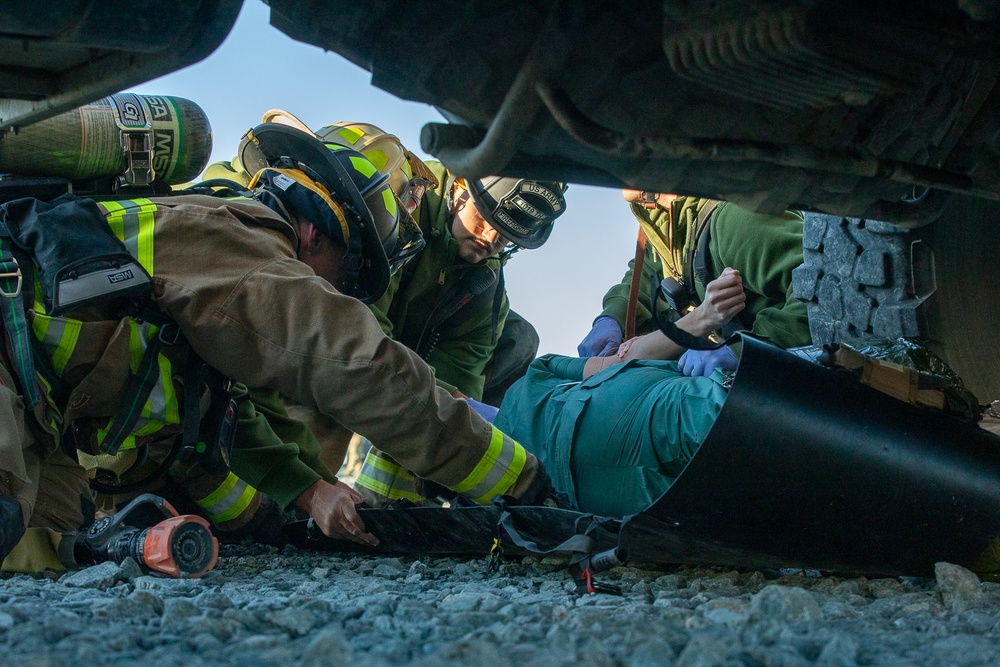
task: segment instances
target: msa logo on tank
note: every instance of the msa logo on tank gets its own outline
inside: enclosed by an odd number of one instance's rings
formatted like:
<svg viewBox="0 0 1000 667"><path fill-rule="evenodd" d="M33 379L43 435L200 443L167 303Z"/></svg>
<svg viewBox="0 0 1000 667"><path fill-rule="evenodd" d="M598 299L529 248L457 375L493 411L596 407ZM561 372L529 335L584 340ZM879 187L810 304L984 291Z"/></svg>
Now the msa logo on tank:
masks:
<svg viewBox="0 0 1000 667"><path fill-rule="evenodd" d="M153 126L153 146L152 165L155 173L167 176L168 171L175 161L176 139L177 135L175 119L170 103L166 98L158 96L148 96L144 99L148 105Z"/></svg>

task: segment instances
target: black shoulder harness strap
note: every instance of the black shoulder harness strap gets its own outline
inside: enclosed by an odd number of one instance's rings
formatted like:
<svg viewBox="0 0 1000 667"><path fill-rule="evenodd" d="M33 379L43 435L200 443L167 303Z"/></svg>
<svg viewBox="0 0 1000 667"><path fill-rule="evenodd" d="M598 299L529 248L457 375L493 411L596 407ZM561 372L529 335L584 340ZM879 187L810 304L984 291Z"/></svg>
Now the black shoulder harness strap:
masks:
<svg viewBox="0 0 1000 667"><path fill-rule="evenodd" d="M692 303L699 304L700 302L695 285L695 276L703 285L707 285L713 278L709 268L709 260L710 256L709 247L711 221L714 213L722 202L710 200L701 209L698 213L686 253L683 269L683 275L684 283L688 289Z"/></svg>

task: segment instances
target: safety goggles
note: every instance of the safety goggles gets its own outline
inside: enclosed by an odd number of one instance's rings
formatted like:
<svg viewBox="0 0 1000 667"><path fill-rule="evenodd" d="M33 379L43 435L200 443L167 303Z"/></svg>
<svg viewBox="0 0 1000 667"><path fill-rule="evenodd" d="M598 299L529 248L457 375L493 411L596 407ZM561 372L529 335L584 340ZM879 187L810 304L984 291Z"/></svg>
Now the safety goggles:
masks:
<svg viewBox="0 0 1000 667"><path fill-rule="evenodd" d="M419 177L414 177L407 182L398 196L404 210L411 214L416 210L423 196L432 183L427 179Z"/></svg>

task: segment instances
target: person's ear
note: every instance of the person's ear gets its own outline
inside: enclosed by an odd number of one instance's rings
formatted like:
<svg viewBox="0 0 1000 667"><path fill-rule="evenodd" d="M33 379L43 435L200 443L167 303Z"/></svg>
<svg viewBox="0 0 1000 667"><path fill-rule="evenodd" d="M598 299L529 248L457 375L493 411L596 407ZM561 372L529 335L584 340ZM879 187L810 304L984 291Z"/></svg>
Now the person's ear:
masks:
<svg viewBox="0 0 1000 667"><path fill-rule="evenodd" d="M316 227L310 223L301 223L299 227L300 253L306 254L313 250L317 246L321 235Z"/></svg>

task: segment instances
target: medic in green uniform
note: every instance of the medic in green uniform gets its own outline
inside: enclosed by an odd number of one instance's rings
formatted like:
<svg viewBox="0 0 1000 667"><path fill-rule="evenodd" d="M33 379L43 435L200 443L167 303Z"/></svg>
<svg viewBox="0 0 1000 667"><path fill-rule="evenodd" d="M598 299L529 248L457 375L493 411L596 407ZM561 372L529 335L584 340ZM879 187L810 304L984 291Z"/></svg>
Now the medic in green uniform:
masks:
<svg viewBox="0 0 1000 667"><path fill-rule="evenodd" d="M643 263L636 308L636 333L656 330L649 311L652 282L671 277L681 284L694 306L706 300L706 284L731 269L733 283L742 285L743 305L733 319L734 328L743 329L782 347L808 345L810 340L805 304L793 298L791 271L802 263L802 215L789 210L780 215L754 213L728 202L660 194L643 202L643 193L626 189L624 195L648 240ZM595 321L591 331L578 347L579 356L605 356L614 353L623 341L633 262L620 285L613 286L604 296L602 313ZM735 356L725 348L720 352L685 351L677 346L668 359L684 354L689 374L707 375L716 367L735 368ZM698 250L702 251L701 272L697 260Z"/></svg>

